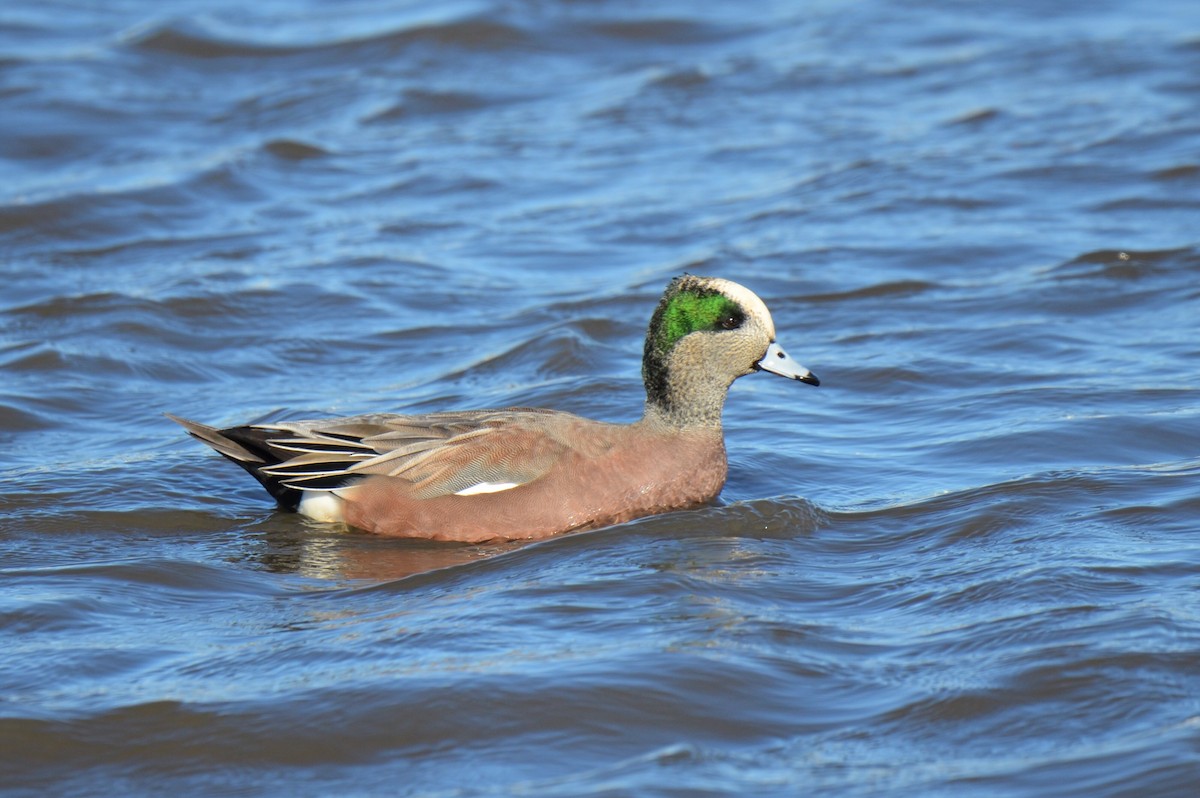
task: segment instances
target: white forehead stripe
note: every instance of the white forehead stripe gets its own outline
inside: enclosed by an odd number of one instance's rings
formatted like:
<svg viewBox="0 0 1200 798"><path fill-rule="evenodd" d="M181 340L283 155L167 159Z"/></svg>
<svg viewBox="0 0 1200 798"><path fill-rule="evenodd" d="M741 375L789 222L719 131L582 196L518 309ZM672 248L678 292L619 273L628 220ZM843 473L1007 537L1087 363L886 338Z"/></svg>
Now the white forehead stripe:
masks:
<svg viewBox="0 0 1200 798"><path fill-rule="evenodd" d="M772 317L764 302L754 293L740 284L720 278L712 278L712 283L714 287L734 300L740 305L751 315L759 318L766 329L771 339L775 339L775 330Z"/></svg>

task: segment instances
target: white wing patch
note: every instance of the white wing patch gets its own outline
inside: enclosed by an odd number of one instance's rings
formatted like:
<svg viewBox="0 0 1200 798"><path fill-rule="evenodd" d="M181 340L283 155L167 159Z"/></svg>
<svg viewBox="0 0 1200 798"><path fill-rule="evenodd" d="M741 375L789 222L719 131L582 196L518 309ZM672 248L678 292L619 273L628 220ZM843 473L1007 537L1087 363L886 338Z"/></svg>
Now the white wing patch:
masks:
<svg viewBox="0 0 1200 798"><path fill-rule="evenodd" d="M466 496L499 492L518 487L524 483L508 482L488 482L484 481L456 492L454 495L461 496Z"/></svg>

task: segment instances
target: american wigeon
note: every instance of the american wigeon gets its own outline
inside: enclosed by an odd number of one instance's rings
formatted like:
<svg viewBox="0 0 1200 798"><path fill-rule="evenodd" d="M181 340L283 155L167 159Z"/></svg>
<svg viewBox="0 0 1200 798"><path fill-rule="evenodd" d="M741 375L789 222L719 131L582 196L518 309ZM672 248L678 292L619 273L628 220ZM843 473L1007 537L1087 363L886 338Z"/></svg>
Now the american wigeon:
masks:
<svg viewBox="0 0 1200 798"><path fill-rule="evenodd" d="M720 417L732 381L759 369L817 386L818 378L792 360L776 342L772 317L760 298L739 284L723 279L687 275L672 280L653 313L645 342L642 369L646 398L643 418L631 424L605 423L554 410L517 408L408 415L382 414L232 427L223 430L172 416L193 435L245 469L284 507L320 521L338 522L383 535L467 542L542 538L571 530L603 526L711 501L721 491L728 471Z"/></svg>

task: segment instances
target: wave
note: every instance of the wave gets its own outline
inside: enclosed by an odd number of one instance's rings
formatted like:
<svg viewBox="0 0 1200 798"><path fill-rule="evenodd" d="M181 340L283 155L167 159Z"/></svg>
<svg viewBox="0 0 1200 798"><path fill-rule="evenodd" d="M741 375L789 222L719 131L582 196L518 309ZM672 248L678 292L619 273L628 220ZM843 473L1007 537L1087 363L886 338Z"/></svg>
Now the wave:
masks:
<svg viewBox="0 0 1200 798"><path fill-rule="evenodd" d="M533 42L527 32L513 25L484 18L465 18L442 22L401 27L369 34L330 38L306 34L304 25L293 29L293 41L279 40L266 36L257 39L244 35L240 38L231 32L219 32L190 19L165 21L129 34L125 37L125 46L135 51L193 59L241 59L290 57L307 54L337 54L372 48L392 50L424 45L490 52L530 46Z"/></svg>

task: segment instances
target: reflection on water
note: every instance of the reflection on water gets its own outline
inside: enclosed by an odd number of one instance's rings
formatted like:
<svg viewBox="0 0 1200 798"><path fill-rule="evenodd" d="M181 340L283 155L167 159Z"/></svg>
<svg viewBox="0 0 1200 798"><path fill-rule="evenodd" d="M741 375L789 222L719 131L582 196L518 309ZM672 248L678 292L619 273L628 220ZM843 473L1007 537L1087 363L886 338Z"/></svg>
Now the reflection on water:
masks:
<svg viewBox="0 0 1200 798"><path fill-rule="evenodd" d="M288 515L285 519L273 520L246 557L268 571L317 579L390 581L430 571L479 561L523 547L523 542L474 546L381 538L335 525L321 524Z"/></svg>

